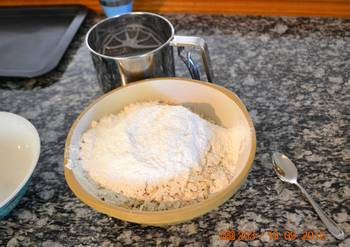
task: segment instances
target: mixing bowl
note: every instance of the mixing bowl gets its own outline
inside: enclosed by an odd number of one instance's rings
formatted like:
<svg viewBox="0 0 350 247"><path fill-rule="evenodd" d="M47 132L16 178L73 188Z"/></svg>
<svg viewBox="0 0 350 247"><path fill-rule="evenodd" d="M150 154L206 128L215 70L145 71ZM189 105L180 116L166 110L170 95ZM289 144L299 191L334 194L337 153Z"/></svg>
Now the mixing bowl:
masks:
<svg viewBox="0 0 350 247"><path fill-rule="evenodd" d="M214 209L227 200L237 191L245 180L252 166L255 154L256 144L255 130L251 119L244 105L234 93L218 85L199 81L177 78L161 78L141 81L118 88L102 96L94 101L80 114L71 127L66 141L64 159L64 168L66 180L73 193L85 203L98 211L119 219L142 224L155 225L163 225L174 224L189 220L204 214ZM234 178L228 187L202 201L180 208L161 211L144 211L127 209L107 202L99 198L89 182L80 172L81 168L79 161L79 141L81 136L90 126L91 122L111 113L117 113L130 103L157 100L183 105L224 127L239 127L249 129L249 134L243 149L239 156Z"/></svg>

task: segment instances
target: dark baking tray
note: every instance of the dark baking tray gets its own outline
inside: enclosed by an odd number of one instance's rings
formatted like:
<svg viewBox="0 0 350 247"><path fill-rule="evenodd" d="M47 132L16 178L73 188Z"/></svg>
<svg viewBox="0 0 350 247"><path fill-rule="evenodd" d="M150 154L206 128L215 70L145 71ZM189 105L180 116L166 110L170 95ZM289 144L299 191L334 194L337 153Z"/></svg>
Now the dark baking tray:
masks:
<svg viewBox="0 0 350 247"><path fill-rule="evenodd" d="M56 67L88 12L84 6L51 6L49 7L40 7L0 8L0 76L5 77L35 77L46 73Z"/></svg>

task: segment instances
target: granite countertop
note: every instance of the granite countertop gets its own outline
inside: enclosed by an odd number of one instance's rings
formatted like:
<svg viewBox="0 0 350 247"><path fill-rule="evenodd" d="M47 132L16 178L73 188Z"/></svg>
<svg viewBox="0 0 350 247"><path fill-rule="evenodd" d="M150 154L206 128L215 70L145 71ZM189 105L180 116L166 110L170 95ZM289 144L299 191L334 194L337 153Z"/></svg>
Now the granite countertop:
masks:
<svg viewBox="0 0 350 247"><path fill-rule="evenodd" d="M0 78L0 110L19 114L30 120L37 128L41 137L42 147L40 159L28 192L7 219L0 222L0 246L62 246L181 245L200 246L204 245L263 246L350 246L350 92L350 20L326 18L290 18L174 15L168 16L179 34L197 35L207 39L217 83L235 92L245 103L254 121L257 135L257 149L255 161L246 183L234 196L216 210L189 222L164 228L143 226L114 219L93 210L75 197L65 182L63 171L63 149L68 130L77 116L90 102L101 94L96 81L95 73L88 51L83 42L84 34L97 18L90 15L83 25L57 68L48 74L34 79L22 79ZM300 173L299 181L329 215L339 224L346 234L345 240L339 241L326 232L325 240L301 240L303 231L318 232L326 230L309 203L305 201L296 187L279 181L272 170L270 155L275 149L283 152L294 160ZM266 235L251 241L229 241L219 240L219 232L225 229L251 231L259 234L276 229L280 234L279 240L272 240ZM282 239L285 230L296 231L298 239L290 241ZM184 66L178 63L179 75L186 75Z"/></svg>

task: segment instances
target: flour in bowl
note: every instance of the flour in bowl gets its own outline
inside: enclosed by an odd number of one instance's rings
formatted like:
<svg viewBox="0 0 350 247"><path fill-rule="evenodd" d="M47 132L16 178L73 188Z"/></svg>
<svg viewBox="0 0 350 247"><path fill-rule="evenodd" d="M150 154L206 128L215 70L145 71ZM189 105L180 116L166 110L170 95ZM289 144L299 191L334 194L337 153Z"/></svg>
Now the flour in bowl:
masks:
<svg viewBox="0 0 350 247"><path fill-rule="evenodd" d="M134 207L146 210L159 210L183 206L206 198L211 194L219 191L227 187L233 179L238 156L248 132L244 129L227 129L214 124L204 119L183 106L166 104L158 102L142 102L129 105L116 115L108 115L97 121L93 121L90 128L83 134L80 144L80 157L82 166L92 180L104 188L116 194L116 198L124 198L123 203L128 207ZM127 197L131 203L125 202Z"/></svg>

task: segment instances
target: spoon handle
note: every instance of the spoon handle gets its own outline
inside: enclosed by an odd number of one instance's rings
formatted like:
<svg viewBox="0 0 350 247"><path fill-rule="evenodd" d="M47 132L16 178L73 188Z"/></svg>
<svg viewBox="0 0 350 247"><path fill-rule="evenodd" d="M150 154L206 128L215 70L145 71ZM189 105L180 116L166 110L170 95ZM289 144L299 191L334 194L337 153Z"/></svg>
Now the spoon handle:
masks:
<svg viewBox="0 0 350 247"><path fill-rule="evenodd" d="M318 205L307 192L300 184L296 183L296 184L309 201L317 213L320 218L326 226L329 232L336 238L342 240L340 239L344 239L344 233L337 225L332 219L330 219Z"/></svg>

